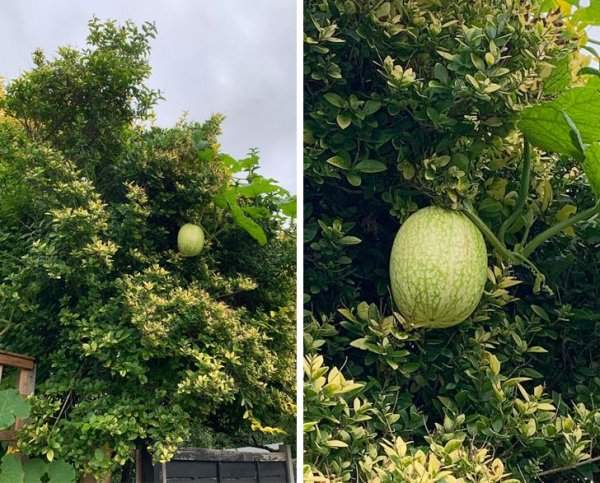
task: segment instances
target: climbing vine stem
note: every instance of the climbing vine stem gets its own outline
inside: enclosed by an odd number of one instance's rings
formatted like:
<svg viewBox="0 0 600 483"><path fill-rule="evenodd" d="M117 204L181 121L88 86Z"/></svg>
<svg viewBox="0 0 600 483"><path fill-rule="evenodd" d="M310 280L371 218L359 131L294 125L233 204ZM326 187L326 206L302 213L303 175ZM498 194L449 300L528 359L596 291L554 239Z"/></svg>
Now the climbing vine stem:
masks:
<svg viewBox="0 0 600 483"><path fill-rule="evenodd" d="M521 252L524 257L528 257L544 242L553 236L559 233L563 230L577 223L588 219L595 215L600 213L600 200L594 206L552 226L536 236L523 248Z"/></svg>
<svg viewBox="0 0 600 483"><path fill-rule="evenodd" d="M527 139L524 139L523 146L523 157L519 195L514 210L510 216L504 221L499 230L498 237L500 242L504 244L506 231L511 228L521 214L523 209L525 206L530 183L531 167L531 149Z"/></svg>

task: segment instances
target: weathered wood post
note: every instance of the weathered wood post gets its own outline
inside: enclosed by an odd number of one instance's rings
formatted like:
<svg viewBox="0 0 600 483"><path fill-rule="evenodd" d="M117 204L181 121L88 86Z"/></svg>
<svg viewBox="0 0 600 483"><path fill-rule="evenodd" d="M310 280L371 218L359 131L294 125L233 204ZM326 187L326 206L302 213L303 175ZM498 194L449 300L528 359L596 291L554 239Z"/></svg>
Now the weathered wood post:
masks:
<svg viewBox="0 0 600 483"><path fill-rule="evenodd" d="M20 395L25 398L34 393L35 384L35 372L36 368L35 361L32 357L0 350L0 380L1 382L4 367L13 367L18 369L17 384L17 389ZM12 430L0 431L0 441L4 441L13 444L16 440L16 432L23 427L25 421L21 419L17 419Z"/></svg>

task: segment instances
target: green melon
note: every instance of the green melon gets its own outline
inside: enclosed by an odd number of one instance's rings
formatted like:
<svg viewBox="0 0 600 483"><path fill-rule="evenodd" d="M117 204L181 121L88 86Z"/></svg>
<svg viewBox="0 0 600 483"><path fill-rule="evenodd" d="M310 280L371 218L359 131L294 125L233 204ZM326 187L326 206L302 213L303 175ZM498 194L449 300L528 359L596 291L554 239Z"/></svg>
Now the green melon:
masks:
<svg viewBox="0 0 600 483"><path fill-rule="evenodd" d="M177 240L179 252L186 257L194 257L200 253L204 245L204 234L201 227L197 225L188 223L181 227L178 234Z"/></svg>
<svg viewBox="0 0 600 483"><path fill-rule="evenodd" d="M446 328L462 322L473 313L481 298L487 277L487 254L485 242L479 229L462 213L431 206L420 210L408 218L397 233L392 249L390 261L390 275L392 296L400 312L408 321L416 326L431 328Z"/></svg>

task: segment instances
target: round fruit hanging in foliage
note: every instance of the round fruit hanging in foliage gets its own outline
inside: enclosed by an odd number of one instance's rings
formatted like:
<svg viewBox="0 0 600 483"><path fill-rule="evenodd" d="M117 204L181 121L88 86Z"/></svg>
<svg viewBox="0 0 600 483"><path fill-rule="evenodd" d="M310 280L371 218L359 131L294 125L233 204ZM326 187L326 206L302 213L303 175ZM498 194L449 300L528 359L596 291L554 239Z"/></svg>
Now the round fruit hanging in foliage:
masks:
<svg viewBox="0 0 600 483"><path fill-rule="evenodd" d="M188 223L181 227L178 234L177 240L179 252L186 257L193 257L199 254L203 248L205 239L203 231L201 227L197 225Z"/></svg>
<svg viewBox="0 0 600 483"><path fill-rule="evenodd" d="M455 325L463 321L473 313L481 298L487 276L487 253L484 239L478 228L462 213L432 206L420 210L409 217L401 227L396 236L391 253L390 266L391 289L394 300L403 316L413 325L431 328L443 328Z"/></svg>

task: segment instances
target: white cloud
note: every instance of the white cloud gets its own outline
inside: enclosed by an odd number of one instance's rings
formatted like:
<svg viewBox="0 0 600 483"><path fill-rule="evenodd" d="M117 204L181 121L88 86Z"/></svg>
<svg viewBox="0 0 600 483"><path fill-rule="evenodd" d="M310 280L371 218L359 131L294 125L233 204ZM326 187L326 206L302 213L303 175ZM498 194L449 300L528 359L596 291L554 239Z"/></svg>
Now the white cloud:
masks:
<svg viewBox="0 0 600 483"><path fill-rule="evenodd" d="M224 150L236 156L243 156L251 146L260 149L264 174L278 179L289 189L295 192L295 121L296 65L295 2L291 0L221 0L212 2L187 0L96 0L92 1L58 0L47 2L32 0L3 0L0 4L0 40L3 61L0 65L0 75L12 79L31 66L31 52L40 46L50 56L62 45L84 46L88 21L94 14L102 19L132 20L138 23L148 20L157 22L158 35L153 43L151 62L153 69L150 85L161 90L165 98L157 107L159 125L172 125L186 110L190 120L203 120L216 111L226 115L222 145Z"/></svg>

